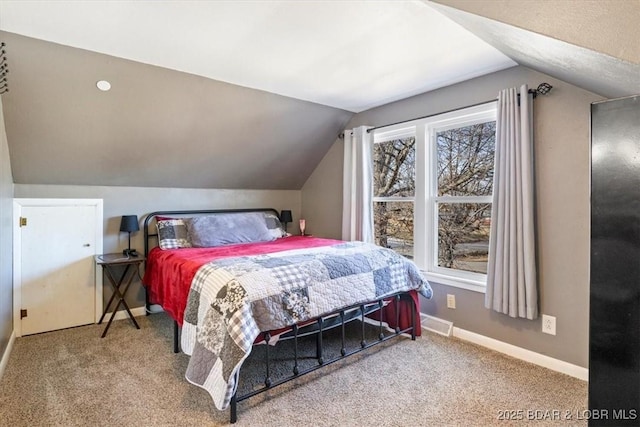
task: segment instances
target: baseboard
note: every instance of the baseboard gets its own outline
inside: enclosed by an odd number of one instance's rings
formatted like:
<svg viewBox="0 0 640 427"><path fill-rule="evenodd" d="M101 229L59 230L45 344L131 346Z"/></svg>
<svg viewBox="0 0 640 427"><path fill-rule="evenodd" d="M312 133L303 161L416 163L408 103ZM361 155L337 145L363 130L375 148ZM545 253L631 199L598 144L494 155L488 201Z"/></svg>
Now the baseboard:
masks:
<svg viewBox="0 0 640 427"><path fill-rule="evenodd" d="M132 313L134 317L142 316L146 315L146 311L145 307L137 307L132 309L131 310L131 314ZM118 320L127 319L128 317L126 310L121 310L117 312L113 320ZM110 318L112 314L112 312L107 312L103 320L103 324L106 320L107 323Z"/></svg>
<svg viewBox="0 0 640 427"><path fill-rule="evenodd" d="M515 358L541 366L551 370L565 374L579 379L584 381L588 381L588 369L538 353L469 331L454 326L453 331L453 336L462 340L470 342L510 356Z"/></svg>
<svg viewBox="0 0 640 427"><path fill-rule="evenodd" d="M7 346L1 359L0 360L0 379L2 378L5 371L6 366L7 366L10 355L12 351L15 340L15 333L13 330L12 332L8 342Z"/></svg>

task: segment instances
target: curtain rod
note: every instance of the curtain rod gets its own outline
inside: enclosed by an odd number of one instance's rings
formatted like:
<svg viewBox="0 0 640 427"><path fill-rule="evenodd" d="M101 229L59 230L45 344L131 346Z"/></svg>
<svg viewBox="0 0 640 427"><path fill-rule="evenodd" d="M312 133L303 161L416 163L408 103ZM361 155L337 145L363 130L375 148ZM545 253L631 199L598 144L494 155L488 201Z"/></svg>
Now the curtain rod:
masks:
<svg viewBox="0 0 640 427"><path fill-rule="evenodd" d="M374 127L367 129L367 134L377 129L404 123L416 120L424 119L432 117L439 115L448 113L489 103L497 101L497 97L496 99L489 100L449 110L415 118L392 123ZM551 90L553 86L547 83L542 83L535 89L529 89L528 93L533 95L534 100L537 95L545 95ZM344 132L339 135L340 140L344 138Z"/></svg>
<svg viewBox="0 0 640 427"><path fill-rule="evenodd" d="M367 129L366 132L369 133L377 129L383 128L412 121L424 119L436 116L453 112L464 109L470 108L497 101L497 99L489 100L449 110L428 115L410 119L378 126Z"/></svg>

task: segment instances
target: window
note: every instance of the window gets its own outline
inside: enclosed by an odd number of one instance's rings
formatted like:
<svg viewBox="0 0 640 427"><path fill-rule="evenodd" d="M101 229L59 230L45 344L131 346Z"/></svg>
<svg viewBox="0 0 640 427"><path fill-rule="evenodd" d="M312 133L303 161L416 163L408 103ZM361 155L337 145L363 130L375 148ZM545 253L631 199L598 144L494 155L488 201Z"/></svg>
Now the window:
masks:
<svg viewBox="0 0 640 427"><path fill-rule="evenodd" d="M376 244L393 249L397 252L409 258L413 258L414 226L415 166L415 136L409 136L404 138L400 137L379 142L374 145L373 164L373 186L374 234Z"/></svg>
<svg viewBox="0 0 640 427"><path fill-rule="evenodd" d="M480 291L485 291L493 183L495 139L495 102L478 106L377 130L374 135L373 185L374 235L377 244L391 248L416 262L432 281Z"/></svg>

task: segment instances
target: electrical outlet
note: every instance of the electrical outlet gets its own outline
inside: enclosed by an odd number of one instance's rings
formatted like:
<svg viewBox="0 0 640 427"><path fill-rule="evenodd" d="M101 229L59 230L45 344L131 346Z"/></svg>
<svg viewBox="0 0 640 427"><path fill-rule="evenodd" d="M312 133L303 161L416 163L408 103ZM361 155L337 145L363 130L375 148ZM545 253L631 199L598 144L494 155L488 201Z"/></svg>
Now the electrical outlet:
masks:
<svg viewBox="0 0 640 427"><path fill-rule="evenodd" d="M556 317L547 315L543 315L542 318L542 332L548 334L552 335L556 335Z"/></svg>
<svg viewBox="0 0 640 427"><path fill-rule="evenodd" d="M447 294L447 308L453 309L457 308L456 307L455 295L451 294Z"/></svg>

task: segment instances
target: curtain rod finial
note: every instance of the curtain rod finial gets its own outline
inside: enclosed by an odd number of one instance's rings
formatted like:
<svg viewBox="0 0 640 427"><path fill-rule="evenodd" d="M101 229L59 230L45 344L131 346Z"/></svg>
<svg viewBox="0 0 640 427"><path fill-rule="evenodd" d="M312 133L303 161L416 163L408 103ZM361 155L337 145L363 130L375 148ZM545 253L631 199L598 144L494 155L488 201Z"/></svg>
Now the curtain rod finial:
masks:
<svg viewBox="0 0 640 427"><path fill-rule="evenodd" d="M544 82L540 84L539 84L537 88L535 89L529 89L529 93L533 94L534 99L537 95L545 95L549 93L553 87L553 86L548 83Z"/></svg>
<svg viewBox="0 0 640 427"><path fill-rule="evenodd" d="M553 87L553 86L545 82L544 82L537 86L536 93L541 95L545 95L550 92Z"/></svg>

